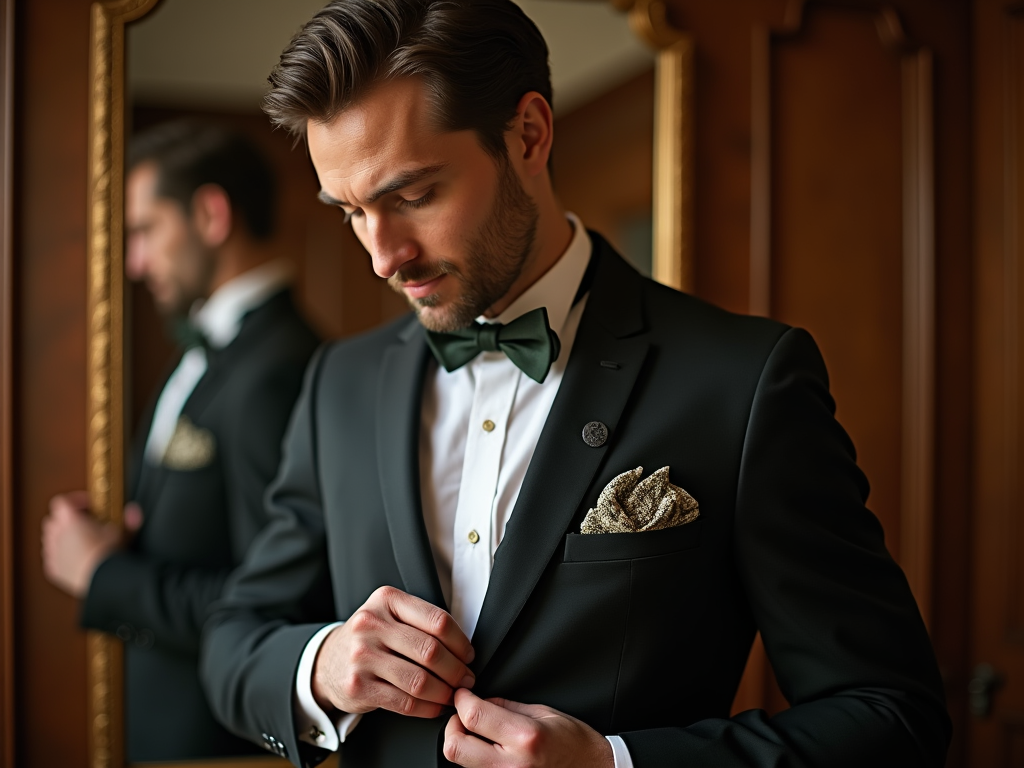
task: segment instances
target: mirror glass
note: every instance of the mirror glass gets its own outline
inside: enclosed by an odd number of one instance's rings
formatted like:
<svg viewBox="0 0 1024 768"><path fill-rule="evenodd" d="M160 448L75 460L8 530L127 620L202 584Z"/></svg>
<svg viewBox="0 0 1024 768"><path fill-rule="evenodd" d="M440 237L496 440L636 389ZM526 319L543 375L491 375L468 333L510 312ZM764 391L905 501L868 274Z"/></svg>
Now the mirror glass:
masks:
<svg viewBox="0 0 1024 768"><path fill-rule="evenodd" d="M404 301L373 275L369 259L338 211L317 202L317 180L302 143L296 146L282 131L274 132L259 108L268 75L292 35L322 6L325 0L163 0L146 16L126 29L126 135L129 146L133 136L172 119L197 118L213 121L246 135L267 157L278 179L276 229L270 247L292 267L292 290L301 311L323 338L339 338L370 328L407 311ZM605 1L520 0L519 4L536 21L548 42L552 67L555 117L554 184L564 206L606 237L640 270L650 275L654 82L654 54L630 33L625 17ZM181 354L144 283L126 285L126 421L131 432L128 445L147 438L138 434ZM159 689L139 695L131 660L126 665L126 723L129 761L183 760L182 755L132 754L132 732L157 717L172 731L181 706L173 707ZM189 755L198 760L226 754L219 749L205 752L200 744ZM195 657L175 659L179 676L188 676ZM128 655L155 652L128 638Z"/></svg>

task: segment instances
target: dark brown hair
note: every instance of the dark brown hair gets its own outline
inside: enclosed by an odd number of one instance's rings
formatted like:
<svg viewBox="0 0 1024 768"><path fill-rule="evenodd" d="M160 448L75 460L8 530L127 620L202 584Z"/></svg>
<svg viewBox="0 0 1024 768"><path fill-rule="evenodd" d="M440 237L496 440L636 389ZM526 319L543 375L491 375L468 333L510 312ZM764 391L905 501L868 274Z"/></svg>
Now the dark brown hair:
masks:
<svg viewBox="0 0 1024 768"><path fill-rule="evenodd" d="M304 136L308 120L328 122L378 82L405 77L420 77L427 89L440 130L475 130L484 149L496 158L507 156L504 135L516 113L519 99L532 90L552 101L547 45L537 27L512 0L335 0L316 14L292 39L269 78L271 89L264 99L264 109L274 123L298 137Z"/></svg>
<svg viewBox="0 0 1024 768"><path fill-rule="evenodd" d="M267 240L273 235L276 186L273 170L261 152L244 136L217 124L198 120L175 120L147 129L132 138L127 155L126 170L130 170L144 162L155 163L158 174L156 195L179 202L187 216L191 215L193 195L204 184L216 184L222 188L250 234L258 240Z"/></svg>

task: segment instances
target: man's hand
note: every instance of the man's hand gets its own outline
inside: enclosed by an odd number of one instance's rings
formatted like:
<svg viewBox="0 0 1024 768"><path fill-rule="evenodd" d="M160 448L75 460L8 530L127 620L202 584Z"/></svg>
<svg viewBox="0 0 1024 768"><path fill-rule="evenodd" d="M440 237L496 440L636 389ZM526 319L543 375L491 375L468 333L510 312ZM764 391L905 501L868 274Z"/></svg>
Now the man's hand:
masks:
<svg viewBox="0 0 1024 768"><path fill-rule="evenodd" d="M99 522L89 511L89 498L86 492L78 491L56 496L49 502L50 513L42 522L42 554L44 574L55 585L73 596L81 598L86 595L94 572L103 560L123 545L125 532L133 533L141 526L142 512L136 504L128 504L125 509L125 530L115 524Z"/></svg>
<svg viewBox="0 0 1024 768"><path fill-rule="evenodd" d="M439 716L443 706L452 704L454 688L473 686L475 678L467 665L475 656L470 642L451 615L436 606L392 587L383 587L376 590L345 624L332 631L319 649L314 665L312 691L317 703L326 709L335 708L347 713L358 714L381 708L410 716L428 718Z"/></svg>
<svg viewBox="0 0 1024 768"><path fill-rule="evenodd" d="M599 733L581 721L546 706L524 704L497 698L484 700L465 690L458 690L455 695L456 714L452 716L446 728L443 754L450 761L466 768L547 768L614 768L614 757L610 743Z"/></svg>

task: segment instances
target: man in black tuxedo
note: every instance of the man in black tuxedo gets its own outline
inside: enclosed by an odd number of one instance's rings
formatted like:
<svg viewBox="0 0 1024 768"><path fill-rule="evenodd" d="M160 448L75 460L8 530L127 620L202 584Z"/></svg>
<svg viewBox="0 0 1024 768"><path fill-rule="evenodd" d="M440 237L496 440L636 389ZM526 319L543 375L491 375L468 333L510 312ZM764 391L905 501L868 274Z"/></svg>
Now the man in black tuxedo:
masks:
<svg viewBox="0 0 1024 768"><path fill-rule="evenodd" d="M326 202L344 209L379 274L407 297L417 315L325 350L312 361L287 437L281 469L267 496L271 521L231 580L203 636L202 676L216 714L230 727L303 766L338 748L345 767L470 766L940 766L950 737L942 690L929 640L904 576L885 549L879 522L864 506L868 488L847 435L836 422L822 359L808 333L766 319L735 316L643 278L557 202L547 170L554 137L546 45L533 24L508 0L336 0L316 15L282 53L265 105L274 121L306 139ZM792 708L772 719L759 711L728 714L757 629Z"/></svg>
<svg viewBox="0 0 1024 768"><path fill-rule="evenodd" d="M127 276L146 281L159 310L179 330L184 352L140 425L130 465L124 526L135 535L128 541L117 526L101 524L88 513L88 498L83 492L54 497L43 531L45 572L56 585L82 599L81 625L114 634L125 642L125 674L127 757L132 762L247 754L257 748L229 733L214 720L197 677L200 634L208 608L266 520L260 499L279 465L283 432L301 387L302 373L319 341L295 309L288 291L288 265L276 259L270 241L273 230L274 179L267 161L243 138L211 124L184 122L161 125L133 142L126 185Z"/></svg>

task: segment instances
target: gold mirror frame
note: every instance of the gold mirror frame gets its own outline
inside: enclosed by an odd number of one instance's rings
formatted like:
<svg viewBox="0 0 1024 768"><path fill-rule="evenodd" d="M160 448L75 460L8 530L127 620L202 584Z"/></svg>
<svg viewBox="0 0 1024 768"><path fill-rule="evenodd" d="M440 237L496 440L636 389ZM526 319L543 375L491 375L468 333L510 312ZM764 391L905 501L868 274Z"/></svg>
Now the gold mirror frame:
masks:
<svg viewBox="0 0 1024 768"><path fill-rule="evenodd" d="M125 142L125 25L151 11L161 0L101 0L92 4L90 26L89 186L87 248L88 393L88 487L99 518L120 523L124 500L124 382L123 169ZM655 126L653 168L653 276L661 282L684 291L693 288L693 40L670 25L664 0L608 0L626 15L635 34L657 51L655 89ZM87 634L91 768L120 768L125 765L123 738L123 664L121 642L100 632ZM204 761L191 761L188 768L202 768Z"/></svg>

